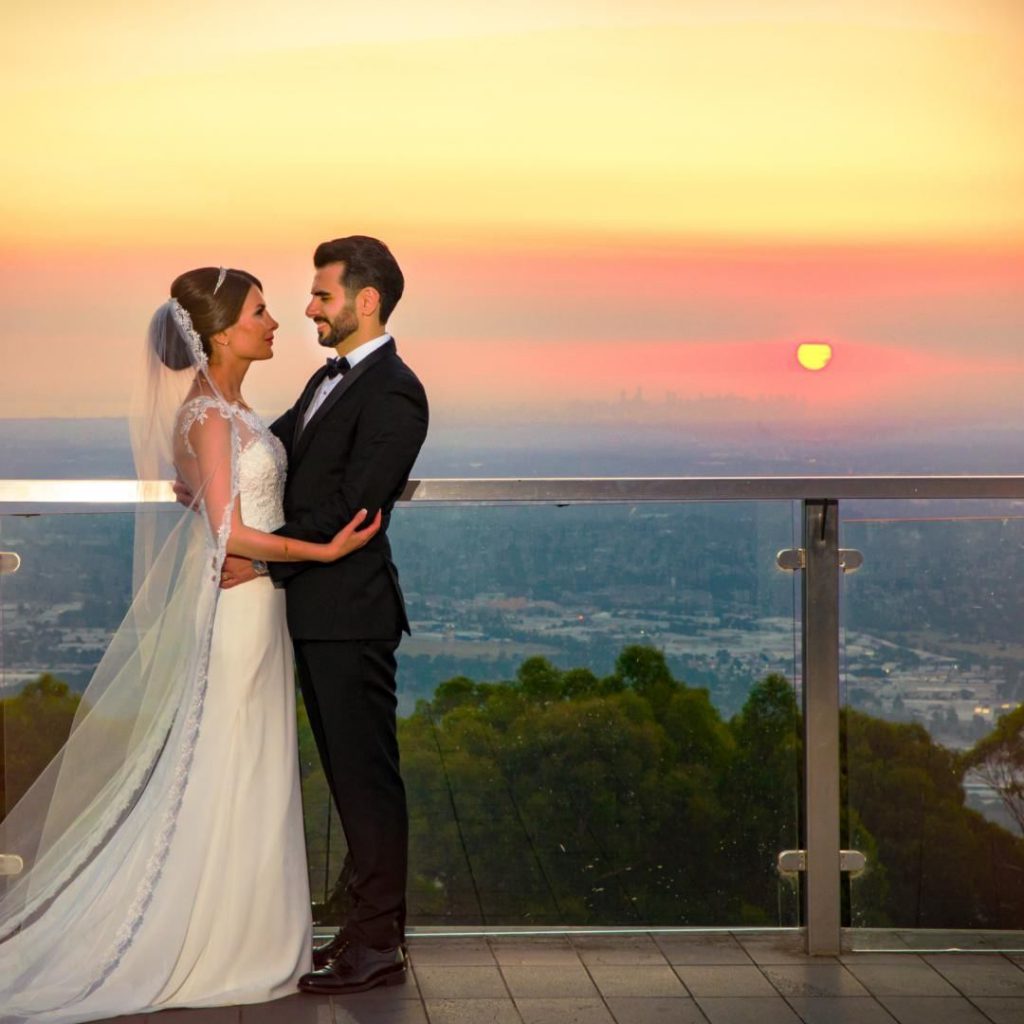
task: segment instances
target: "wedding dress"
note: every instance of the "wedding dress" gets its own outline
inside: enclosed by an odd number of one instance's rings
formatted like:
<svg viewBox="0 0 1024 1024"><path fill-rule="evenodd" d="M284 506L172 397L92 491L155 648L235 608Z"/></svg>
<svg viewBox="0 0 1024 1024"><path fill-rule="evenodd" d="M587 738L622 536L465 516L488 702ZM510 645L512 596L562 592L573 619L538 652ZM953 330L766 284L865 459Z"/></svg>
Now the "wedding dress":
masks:
<svg viewBox="0 0 1024 1024"><path fill-rule="evenodd" d="M27 868L0 900L0 1021L60 1024L163 1009L260 1002L292 994L299 976L310 969L311 915L299 785L292 654L285 619L285 595L264 576L226 591L217 589L232 502L237 498L245 524L269 532L280 526L287 459L281 444L250 411L213 394L198 394L177 408L173 453L178 473L195 478L196 444L206 438L227 446L219 495L210 479L197 483L204 514L187 513L166 539L83 699L85 708L60 756L0 828L0 851L24 854Z"/></svg>

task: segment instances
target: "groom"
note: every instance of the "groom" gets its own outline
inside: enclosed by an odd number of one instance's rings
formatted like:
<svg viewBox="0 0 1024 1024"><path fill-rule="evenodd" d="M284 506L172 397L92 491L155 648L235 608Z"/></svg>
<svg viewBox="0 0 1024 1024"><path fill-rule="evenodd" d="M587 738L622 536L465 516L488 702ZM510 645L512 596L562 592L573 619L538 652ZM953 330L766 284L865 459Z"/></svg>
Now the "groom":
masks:
<svg viewBox="0 0 1024 1024"><path fill-rule="evenodd" d="M332 941L314 950L314 970L299 980L302 991L342 994L405 981L404 938L408 821L396 733L396 649L409 624L386 532L395 502L400 497L426 435L429 409L422 384L397 354L395 342L384 328L405 287L402 272L387 246L372 237L352 236L322 243L315 251L312 298L304 313L315 323L320 345L338 353L312 376L296 404L270 426L288 452L288 474L284 502L286 523L277 534L316 541L330 540L360 509L368 509L367 523L381 510L381 529L365 546L335 564L263 563L228 558L223 585L232 586L267 570L276 585L286 587L288 625L293 641L301 690L328 784L345 832L349 853L351 911Z"/></svg>

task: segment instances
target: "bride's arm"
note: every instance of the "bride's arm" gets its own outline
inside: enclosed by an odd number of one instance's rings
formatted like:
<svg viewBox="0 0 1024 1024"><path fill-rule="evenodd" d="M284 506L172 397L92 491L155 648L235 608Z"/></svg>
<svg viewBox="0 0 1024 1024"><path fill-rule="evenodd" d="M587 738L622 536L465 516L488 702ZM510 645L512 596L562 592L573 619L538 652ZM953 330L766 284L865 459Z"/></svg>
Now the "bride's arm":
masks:
<svg viewBox="0 0 1024 1024"><path fill-rule="evenodd" d="M204 512L213 531L219 534L224 528L228 529L226 551L230 554L276 562L297 562L301 561L332 562L365 545L380 527L380 514L363 530L356 529L366 516L366 510L359 510L352 520L327 543L318 543L280 536L251 528L242 522L239 498L232 495L232 424L217 409L211 409L204 419L194 421L188 432L188 440L196 456L199 480L204 481L199 494Z"/></svg>

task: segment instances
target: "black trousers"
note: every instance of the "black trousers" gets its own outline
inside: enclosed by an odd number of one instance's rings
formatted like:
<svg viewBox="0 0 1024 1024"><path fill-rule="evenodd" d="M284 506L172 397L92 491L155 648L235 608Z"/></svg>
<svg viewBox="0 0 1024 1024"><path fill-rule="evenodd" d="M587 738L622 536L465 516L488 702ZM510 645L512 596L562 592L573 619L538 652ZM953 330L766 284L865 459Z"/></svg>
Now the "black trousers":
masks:
<svg viewBox="0 0 1024 1024"><path fill-rule="evenodd" d="M408 840L408 819L405 789L401 776L396 723L396 640L317 641L296 639L294 646L301 690L328 784L347 839L351 876L349 891L354 905L342 929L357 940L377 949L391 948L404 941Z"/></svg>

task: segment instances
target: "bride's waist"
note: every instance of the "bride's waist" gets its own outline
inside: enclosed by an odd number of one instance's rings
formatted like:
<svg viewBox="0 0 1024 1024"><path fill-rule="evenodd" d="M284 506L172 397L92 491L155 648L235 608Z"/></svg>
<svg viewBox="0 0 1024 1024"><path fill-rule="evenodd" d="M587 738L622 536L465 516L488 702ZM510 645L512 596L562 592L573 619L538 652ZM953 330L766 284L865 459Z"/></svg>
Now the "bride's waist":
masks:
<svg viewBox="0 0 1024 1024"><path fill-rule="evenodd" d="M230 600L249 599L262 601L279 600L284 600L284 593L283 589L276 588L268 575L262 575L227 588L220 588L220 601Z"/></svg>
<svg viewBox="0 0 1024 1024"><path fill-rule="evenodd" d="M246 510L243 506L241 510L243 524L253 529L259 530L266 533L273 533L284 525L286 521L282 513L277 513L270 515L259 516L250 511L250 513L247 517Z"/></svg>

